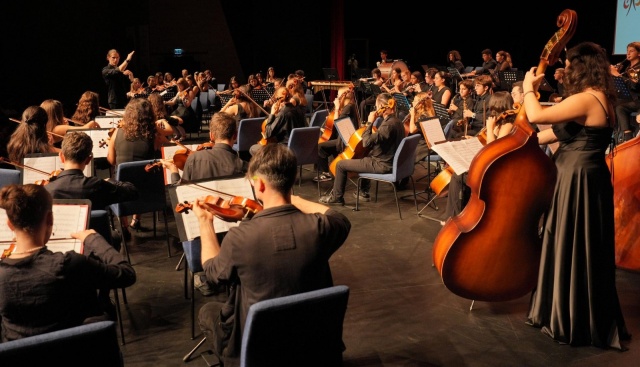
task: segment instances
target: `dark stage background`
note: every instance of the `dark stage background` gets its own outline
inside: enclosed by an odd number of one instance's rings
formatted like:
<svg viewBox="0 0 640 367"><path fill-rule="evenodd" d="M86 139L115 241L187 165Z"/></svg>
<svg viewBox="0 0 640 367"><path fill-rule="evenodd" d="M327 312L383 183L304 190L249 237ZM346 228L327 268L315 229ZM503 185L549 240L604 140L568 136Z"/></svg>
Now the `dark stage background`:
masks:
<svg viewBox="0 0 640 367"><path fill-rule="evenodd" d="M493 2L487 3L407 1L378 7L370 3L342 0L318 1L280 1L276 3L253 0L244 1L192 0L184 4L163 0L93 2L73 0L43 3L30 0L3 4L2 39L2 86L0 106L7 116L16 117L29 105L39 104L46 98L61 99L69 117L80 95L88 89L100 93L102 106L106 106L106 89L99 72L106 64L106 52L112 48L118 49L123 60L131 50L137 51L130 68L143 82L151 73L169 71L178 76L183 67L192 72L211 68L219 83L226 83L233 74L246 81L246 75L274 67L277 75L283 77L298 69L304 70L308 80L323 79L322 67L337 67L342 79L349 79L347 60L354 53L361 68L371 68L379 58L380 49L388 49L391 59L402 59L413 70L422 70L421 65L444 65L449 50L458 49L466 66L480 66L482 49L503 50L511 53L515 67L523 71L537 64L545 44L557 29L556 18L564 8L575 9L578 15L577 31L568 46L584 41L593 41L612 51L615 17L615 2L553 1L520 4L526 11L516 10L513 2ZM172 55L173 48L183 48L186 54L178 58ZM623 55L612 55L611 62L616 63L624 59ZM343 26L332 21L343 13ZM548 69L549 79L557 63Z"/></svg>

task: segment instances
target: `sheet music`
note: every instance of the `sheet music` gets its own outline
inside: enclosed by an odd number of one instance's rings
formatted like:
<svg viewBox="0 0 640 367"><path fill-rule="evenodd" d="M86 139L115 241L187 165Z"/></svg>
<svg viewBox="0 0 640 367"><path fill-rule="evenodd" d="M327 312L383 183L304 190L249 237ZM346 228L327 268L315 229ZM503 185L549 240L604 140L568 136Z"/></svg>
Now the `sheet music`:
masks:
<svg viewBox="0 0 640 367"><path fill-rule="evenodd" d="M106 128L99 129L89 129L82 131L90 136L93 142L93 146L92 153L94 158L106 158L108 151L108 143L110 138L108 132L109 134L110 129Z"/></svg>
<svg viewBox="0 0 640 367"><path fill-rule="evenodd" d="M117 127L118 123L123 118L120 116L96 116L95 121L97 123L100 125L100 128L112 128Z"/></svg>
<svg viewBox="0 0 640 367"><path fill-rule="evenodd" d="M89 223L90 211L90 203L87 198L87 204L79 204L55 203L59 200L54 200L52 211L54 219L53 230L50 240L46 245L48 249L54 252L65 252L73 250L78 253L82 253L82 242L76 239L71 238L70 234L87 229ZM14 234L6 224L0 227L0 251L8 248L14 240ZM0 209L0 223L7 223L7 215L5 209Z"/></svg>
<svg viewBox="0 0 640 367"><path fill-rule="evenodd" d="M352 121L349 117L345 117L345 118L334 120L334 125L338 130L340 136L345 144L348 145L349 140L355 131L354 125Z"/></svg>
<svg viewBox="0 0 640 367"><path fill-rule="evenodd" d="M461 174L468 171L472 160L483 147L484 147L477 137L473 137L473 138L447 142L439 144L435 144L430 148L433 150L446 162L452 167L456 174L460 175Z"/></svg>
<svg viewBox="0 0 640 367"><path fill-rule="evenodd" d="M176 194L178 201L177 203L192 202L199 197L216 194L205 189L209 188L232 195L241 196L255 200L253 191L248 179L244 177L239 178L218 180L202 182L195 184L187 184L176 187ZM200 236L199 225L196 215L191 210L186 214L181 212L180 214L187 238L183 240L191 240ZM224 221L214 216L214 227L216 233L225 232L231 228L238 226L241 222L230 222ZM197 185L206 187L198 187Z"/></svg>
<svg viewBox="0 0 640 367"><path fill-rule="evenodd" d="M184 148L178 145L171 145L167 146L161 146L161 153L162 159L168 159L168 160L172 159L176 151ZM168 169L164 169L164 175L165 185L171 184L171 171ZM198 144L183 144L183 145L194 152L197 148ZM183 171L178 169L181 177L182 177Z"/></svg>
<svg viewBox="0 0 640 367"><path fill-rule="evenodd" d="M22 179L23 184L32 184L40 180L47 180L54 171L64 169L63 164L58 154L54 153L48 154L35 154L33 155L29 154L23 159L22 164L24 166L28 166L42 172L37 172L30 169L22 169ZM93 175L93 164L88 164L83 171L83 174L88 177Z"/></svg>
<svg viewBox="0 0 640 367"><path fill-rule="evenodd" d="M443 129L440 123L440 120L436 117L428 119L419 122L424 137L428 147L431 149L432 145L440 143L446 141Z"/></svg>

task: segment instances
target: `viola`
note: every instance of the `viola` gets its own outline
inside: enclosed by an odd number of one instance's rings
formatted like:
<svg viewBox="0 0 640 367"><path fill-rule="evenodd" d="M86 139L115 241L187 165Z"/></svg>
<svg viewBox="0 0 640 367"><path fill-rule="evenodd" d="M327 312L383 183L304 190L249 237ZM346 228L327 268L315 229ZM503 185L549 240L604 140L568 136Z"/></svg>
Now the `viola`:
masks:
<svg viewBox="0 0 640 367"><path fill-rule="evenodd" d="M277 142L276 137L266 137L266 130L267 124L269 117L267 117L263 122L262 124L261 131L262 138L257 142L261 145L265 145L269 143L275 143ZM277 105L281 105L285 104L285 99L286 101L287 96L282 96L277 99L276 104ZM276 108L276 111L278 111L284 106Z"/></svg>
<svg viewBox="0 0 640 367"><path fill-rule="evenodd" d="M447 288L460 297L488 302L513 300L529 293L536 287L542 244L540 224L543 215L551 203L556 175L555 165L539 146L536 133L527 119L525 108L520 108L511 133L483 147L474 158L468 172L467 184L471 191L470 199L461 213L448 219L438 234L433 245L433 263ZM560 28L546 44L536 73L543 75L547 65L557 62L559 55L575 32L576 12L567 8L557 17L557 24Z"/></svg>
<svg viewBox="0 0 640 367"><path fill-rule="evenodd" d="M240 196L235 196L224 194L226 198L219 196L209 195L205 197L205 201L202 203L204 208L220 219L229 222L234 222L252 218L255 214L263 209L261 204L253 200ZM182 203L177 203L175 210L178 213L188 214L189 211L193 209L193 203L187 202Z"/></svg>
<svg viewBox="0 0 640 367"><path fill-rule="evenodd" d="M214 147L215 143L210 141L201 144L196 147L196 151L207 150L211 149Z"/></svg>
<svg viewBox="0 0 640 367"><path fill-rule="evenodd" d="M193 151L179 142L175 141L170 142L174 143L182 148L182 149L177 150L174 154L173 158L173 162L176 166L178 168L183 171L185 163L188 157Z"/></svg>

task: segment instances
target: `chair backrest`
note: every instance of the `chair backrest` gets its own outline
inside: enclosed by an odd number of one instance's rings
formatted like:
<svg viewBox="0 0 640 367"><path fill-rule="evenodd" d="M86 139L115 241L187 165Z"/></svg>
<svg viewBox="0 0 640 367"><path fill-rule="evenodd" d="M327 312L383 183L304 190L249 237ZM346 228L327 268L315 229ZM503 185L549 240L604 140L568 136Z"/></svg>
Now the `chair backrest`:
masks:
<svg viewBox="0 0 640 367"><path fill-rule="evenodd" d="M313 94L307 93L306 92L305 96L307 104L307 110L306 114L310 116L313 114L313 104L314 98Z"/></svg>
<svg viewBox="0 0 640 367"><path fill-rule="evenodd" d="M313 291L261 301L250 306L243 333L240 362L241 367L283 366L341 366L344 347L342 340L343 324L349 296L349 287L342 285L331 287Z"/></svg>
<svg viewBox="0 0 640 367"><path fill-rule="evenodd" d="M152 170L148 172L145 169L146 164L154 163L154 160L144 160L140 161L136 161L120 163L116 168L115 180L123 181L132 183L139 191L139 197L137 200L118 203L110 205L111 210L118 217L165 210L166 204L166 199L163 170Z"/></svg>
<svg viewBox="0 0 640 367"><path fill-rule="evenodd" d="M182 244L188 269L194 273L203 271L201 260L201 244L200 237L196 238L196 239L188 241L183 241Z"/></svg>
<svg viewBox="0 0 640 367"><path fill-rule="evenodd" d="M320 136L320 127L314 126L316 127L301 127L292 129L290 137L289 136L288 146L296 155L298 165L301 165L315 163L319 160L318 151L318 140Z"/></svg>
<svg viewBox="0 0 640 367"><path fill-rule="evenodd" d="M318 127L322 127L328 116L329 112L329 110L325 109L321 109L323 110L319 110L315 111L311 117L309 125L311 127L317 126Z"/></svg>
<svg viewBox="0 0 640 367"><path fill-rule="evenodd" d="M395 182L412 175L415 167L415 154L421 135L419 134L415 134L403 138L395 154L393 162L393 173L395 176Z"/></svg>
<svg viewBox="0 0 640 367"><path fill-rule="evenodd" d="M13 169L4 169L0 168L0 188L1 188L10 184L21 184L21 173L19 170Z"/></svg>
<svg viewBox="0 0 640 367"><path fill-rule="evenodd" d="M213 104L209 103L209 93L207 92L200 92L198 97L202 110L203 114L204 112L208 112L210 105L212 105Z"/></svg>
<svg viewBox="0 0 640 367"><path fill-rule="evenodd" d="M85 366L112 367L124 366L123 359L119 346L114 321L102 321L24 338L0 344L0 366L41 366L54 364L59 365L75 367Z"/></svg>
<svg viewBox="0 0 640 367"><path fill-rule="evenodd" d="M240 121L238 127L238 137L236 142L232 148L238 152L248 151L251 146L257 143L261 140L262 124L266 117L258 117L256 118L247 118Z"/></svg>

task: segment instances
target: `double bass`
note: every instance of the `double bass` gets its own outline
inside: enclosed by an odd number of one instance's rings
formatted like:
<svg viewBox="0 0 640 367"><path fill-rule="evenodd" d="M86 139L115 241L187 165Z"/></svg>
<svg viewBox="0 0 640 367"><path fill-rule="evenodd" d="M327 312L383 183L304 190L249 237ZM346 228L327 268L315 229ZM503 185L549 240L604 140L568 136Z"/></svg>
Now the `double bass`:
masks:
<svg viewBox="0 0 640 367"><path fill-rule="evenodd" d="M511 133L484 146L473 159L468 174L467 185L472 189L469 201L461 213L448 219L434 241L433 250L433 263L440 274L444 285L455 294L467 299L491 302L512 300L524 296L536 287L542 244L540 227L544 213L550 205L557 173L555 165L539 146L536 133L528 121L525 108L521 105ZM577 17L575 11L566 8L557 18L558 30L545 46L536 73L543 74L547 66L556 62L561 52L575 32Z"/></svg>
<svg viewBox="0 0 640 367"><path fill-rule="evenodd" d="M632 271L640 271L640 238L638 234L640 230L640 193L640 177L637 162L640 155L640 137L636 137L621 144L613 149L606 157L606 161L612 176L614 207L615 245L615 262L617 267Z"/></svg>

